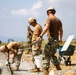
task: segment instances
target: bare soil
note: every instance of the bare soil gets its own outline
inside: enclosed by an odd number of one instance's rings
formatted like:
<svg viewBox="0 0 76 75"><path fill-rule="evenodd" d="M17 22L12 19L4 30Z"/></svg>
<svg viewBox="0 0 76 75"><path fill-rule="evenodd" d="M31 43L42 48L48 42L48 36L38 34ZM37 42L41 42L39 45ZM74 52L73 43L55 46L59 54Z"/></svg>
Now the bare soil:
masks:
<svg viewBox="0 0 76 75"><path fill-rule="evenodd" d="M66 66L63 61L61 62L60 66L62 70L60 70L62 71L57 71L54 65L52 63L50 66L50 70L53 70L55 73L55 75L71 75L76 75L76 52L74 52L74 53L71 57L71 65ZM28 62L32 61L32 57L30 52L28 55L26 51L25 50L22 57L23 61L27 61ZM60 74L59 73L59 72L62 73ZM29 55L30 55L30 56L29 57ZM58 55L57 54L57 56L58 56ZM58 72L58 73L57 73L57 72Z"/></svg>

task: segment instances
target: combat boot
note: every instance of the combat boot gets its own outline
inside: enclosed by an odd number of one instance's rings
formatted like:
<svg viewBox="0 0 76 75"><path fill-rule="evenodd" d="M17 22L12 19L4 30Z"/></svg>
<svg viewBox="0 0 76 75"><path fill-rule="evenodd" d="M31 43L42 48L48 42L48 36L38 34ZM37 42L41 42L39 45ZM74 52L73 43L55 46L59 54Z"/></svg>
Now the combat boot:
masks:
<svg viewBox="0 0 76 75"><path fill-rule="evenodd" d="M49 73L48 69L44 69L43 71L43 75L49 75Z"/></svg>
<svg viewBox="0 0 76 75"><path fill-rule="evenodd" d="M35 68L35 69L30 70L30 72L40 72L40 69L39 68Z"/></svg>
<svg viewBox="0 0 76 75"><path fill-rule="evenodd" d="M56 65L56 69L59 70L61 70L61 67L58 65Z"/></svg>

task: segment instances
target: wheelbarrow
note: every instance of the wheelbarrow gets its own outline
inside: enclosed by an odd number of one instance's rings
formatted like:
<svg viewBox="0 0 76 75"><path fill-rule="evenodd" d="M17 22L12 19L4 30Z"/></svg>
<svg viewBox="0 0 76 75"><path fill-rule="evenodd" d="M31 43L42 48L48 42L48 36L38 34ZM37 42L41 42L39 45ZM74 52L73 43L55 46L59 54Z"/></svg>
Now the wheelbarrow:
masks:
<svg viewBox="0 0 76 75"><path fill-rule="evenodd" d="M75 46L71 45L69 45L68 49L65 51L61 51L61 50L63 46L59 46L58 51L57 49L59 56L58 55L58 60L59 62L63 61L66 66L69 65L71 65L71 56L74 54Z"/></svg>
<svg viewBox="0 0 76 75"><path fill-rule="evenodd" d="M71 60L70 60L72 55L74 54L75 46L71 45L71 42L74 36L75 35L70 35L67 39L63 46L60 46L57 50L57 51L59 55L58 57L59 63L62 59L64 61L65 65L68 65L68 62L70 66L71 64Z"/></svg>

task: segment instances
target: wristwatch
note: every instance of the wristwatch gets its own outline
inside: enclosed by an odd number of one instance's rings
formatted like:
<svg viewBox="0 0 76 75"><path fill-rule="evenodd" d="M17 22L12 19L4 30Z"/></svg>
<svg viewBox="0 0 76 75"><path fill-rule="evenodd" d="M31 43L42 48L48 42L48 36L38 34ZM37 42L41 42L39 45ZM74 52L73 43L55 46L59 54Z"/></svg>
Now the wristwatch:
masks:
<svg viewBox="0 0 76 75"><path fill-rule="evenodd" d="M42 38L42 36L40 36L38 37Z"/></svg>

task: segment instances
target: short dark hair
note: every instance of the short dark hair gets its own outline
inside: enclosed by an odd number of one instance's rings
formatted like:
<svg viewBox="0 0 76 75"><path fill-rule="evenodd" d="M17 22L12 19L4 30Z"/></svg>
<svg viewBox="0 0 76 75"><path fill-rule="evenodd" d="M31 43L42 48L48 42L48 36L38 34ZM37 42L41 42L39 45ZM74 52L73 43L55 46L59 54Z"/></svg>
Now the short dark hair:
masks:
<svg viewBox="0 0 76 75"><path fill-rule="evenodd" d="M53 14L57 13L55 12L57 11L50 9L52 10L48 10L47 13L49 12Z"/></svg>

